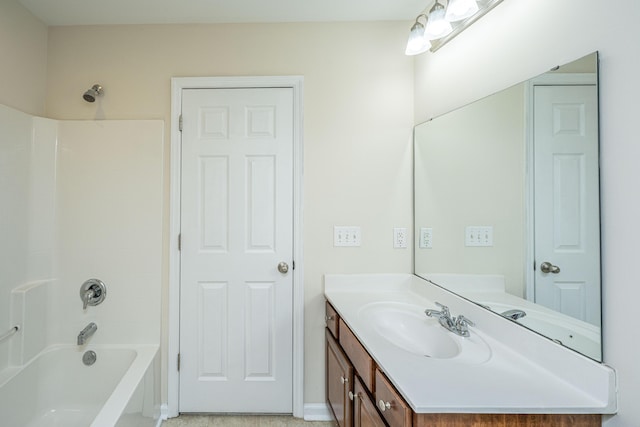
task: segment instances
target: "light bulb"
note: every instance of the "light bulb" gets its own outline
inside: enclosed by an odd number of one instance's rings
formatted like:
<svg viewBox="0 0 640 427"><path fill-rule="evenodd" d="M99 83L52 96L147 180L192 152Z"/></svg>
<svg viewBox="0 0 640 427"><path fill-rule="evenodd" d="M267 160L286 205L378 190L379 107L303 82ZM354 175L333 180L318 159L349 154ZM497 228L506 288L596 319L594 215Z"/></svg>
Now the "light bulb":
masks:
<svg viewBox="0 0 640 427"><path fill-rule="evenodd" d="M416 55L424 52L428 50L431 46L430 42L424 37L425 29L424 25L416 20L415 24L411 27L410 33L405 52L406 55Z"/></svg>
<svg viewBox="0 0 640 427"><path fill-rule="evenodd" d="M449 0L446 10L445 19L450 22L454 22L462 20L471 16L475 14L479 9L476 0Z"/></svg>
<svg viewBox="0 0 640 427"><path fill-rule="evenodd" d="M427 24L425 30L425 37L430 40L441 38L452 32L452 26L445 18L445 8L436 1L436 2L429 12Z"/></svg>

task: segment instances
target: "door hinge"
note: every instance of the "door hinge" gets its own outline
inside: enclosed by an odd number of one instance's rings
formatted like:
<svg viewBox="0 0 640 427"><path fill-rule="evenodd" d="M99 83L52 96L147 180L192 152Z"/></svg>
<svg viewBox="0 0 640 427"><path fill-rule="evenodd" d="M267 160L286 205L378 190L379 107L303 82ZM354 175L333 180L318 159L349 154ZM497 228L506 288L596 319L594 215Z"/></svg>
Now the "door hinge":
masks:
<svg viewBox="0 0 640 427"><path fill-rule="evenodd" d="M181 232L178 236L178 250L181 251Z"/></svg>
<svg viewBox="0 0 640 427"><path fill-rule="evenodd" d="M181 113L179 116L179 131L182 132L183 128L183 117Z"/></svg>
<svg viewBox="0 0 640 427"><path fill-rule="evenodd" d="M295 270L295 260L293 260L292 263L292 269Z"/></svg>
<svg viewBox="0 0 640 427"><path fill-rule="evenodd" d="M177 358L177 371L180 371L180 367L181 357L180 353L178 353Z"/></svg>

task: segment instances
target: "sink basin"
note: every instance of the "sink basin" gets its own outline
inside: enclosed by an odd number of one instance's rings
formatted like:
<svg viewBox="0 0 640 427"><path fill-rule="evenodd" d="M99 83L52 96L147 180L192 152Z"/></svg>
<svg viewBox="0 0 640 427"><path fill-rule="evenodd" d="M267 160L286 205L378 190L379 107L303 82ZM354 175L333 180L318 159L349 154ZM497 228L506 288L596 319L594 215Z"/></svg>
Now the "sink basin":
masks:
<svg viewBox="0 0 640 427"><path fill-rule="evenodd" d="M415 354L441 359L456 357L460 352L460 347L449 333L434 318L429 318L423 313L417 313L413 310L392 306L377 306L363 308L362 316L373 330L393 344L405 350Z"/></svg>
<svg viewBox="0 0 640 427"><path fill-rule="evenodd" d="M456 335L442 327L437 319L427 317L424 313L425 307L402 303L383 302L369 304L362 308L358 314L366 329L383 338L390 343L406 352L416 355L436 359L444 359L481 362L487 360L490 355L489 347L472 330L470 338L464 338Z"/></svg>

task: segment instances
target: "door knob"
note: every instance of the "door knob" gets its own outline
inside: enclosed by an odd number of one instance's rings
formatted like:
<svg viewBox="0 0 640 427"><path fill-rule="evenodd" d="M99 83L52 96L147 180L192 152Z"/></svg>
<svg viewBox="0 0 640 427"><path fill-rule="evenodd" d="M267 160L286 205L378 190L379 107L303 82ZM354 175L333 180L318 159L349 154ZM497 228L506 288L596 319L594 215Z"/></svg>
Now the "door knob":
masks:
<svg viewBox="0 0 640 427"><path fill-rule="evenodd" d="M541 263L540 268L543 273L549 273L558 274L560 271L560 267L556 266L549 262L545 262Z"/></svg>
<svg viewBox="0 0 640 427"><path fill-rule="evenodd" d="M289 268L288 264L285 262L280 262L277 267L277 268L279 272L284 274L288 272Z"/></svg>

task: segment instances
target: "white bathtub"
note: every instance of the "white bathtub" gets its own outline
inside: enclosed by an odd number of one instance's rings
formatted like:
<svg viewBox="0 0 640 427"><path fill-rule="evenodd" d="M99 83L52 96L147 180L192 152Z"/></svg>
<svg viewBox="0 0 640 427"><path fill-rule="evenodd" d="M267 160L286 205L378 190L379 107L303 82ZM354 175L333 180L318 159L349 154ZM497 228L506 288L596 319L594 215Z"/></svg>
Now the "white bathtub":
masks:
<svg viewBox="0 0 640 427"><path fill-rule="evenodd" d="M158 345L121 347L113 346L89 346L80 350L77 346L58 346L47 348L27 364L3 375L4 379L0 380L0 425L11 427L105 427L154 426L159 424L158 361ZM98 358L92 366L85 366L81 359L86 350L94 350Z"/></svg>

